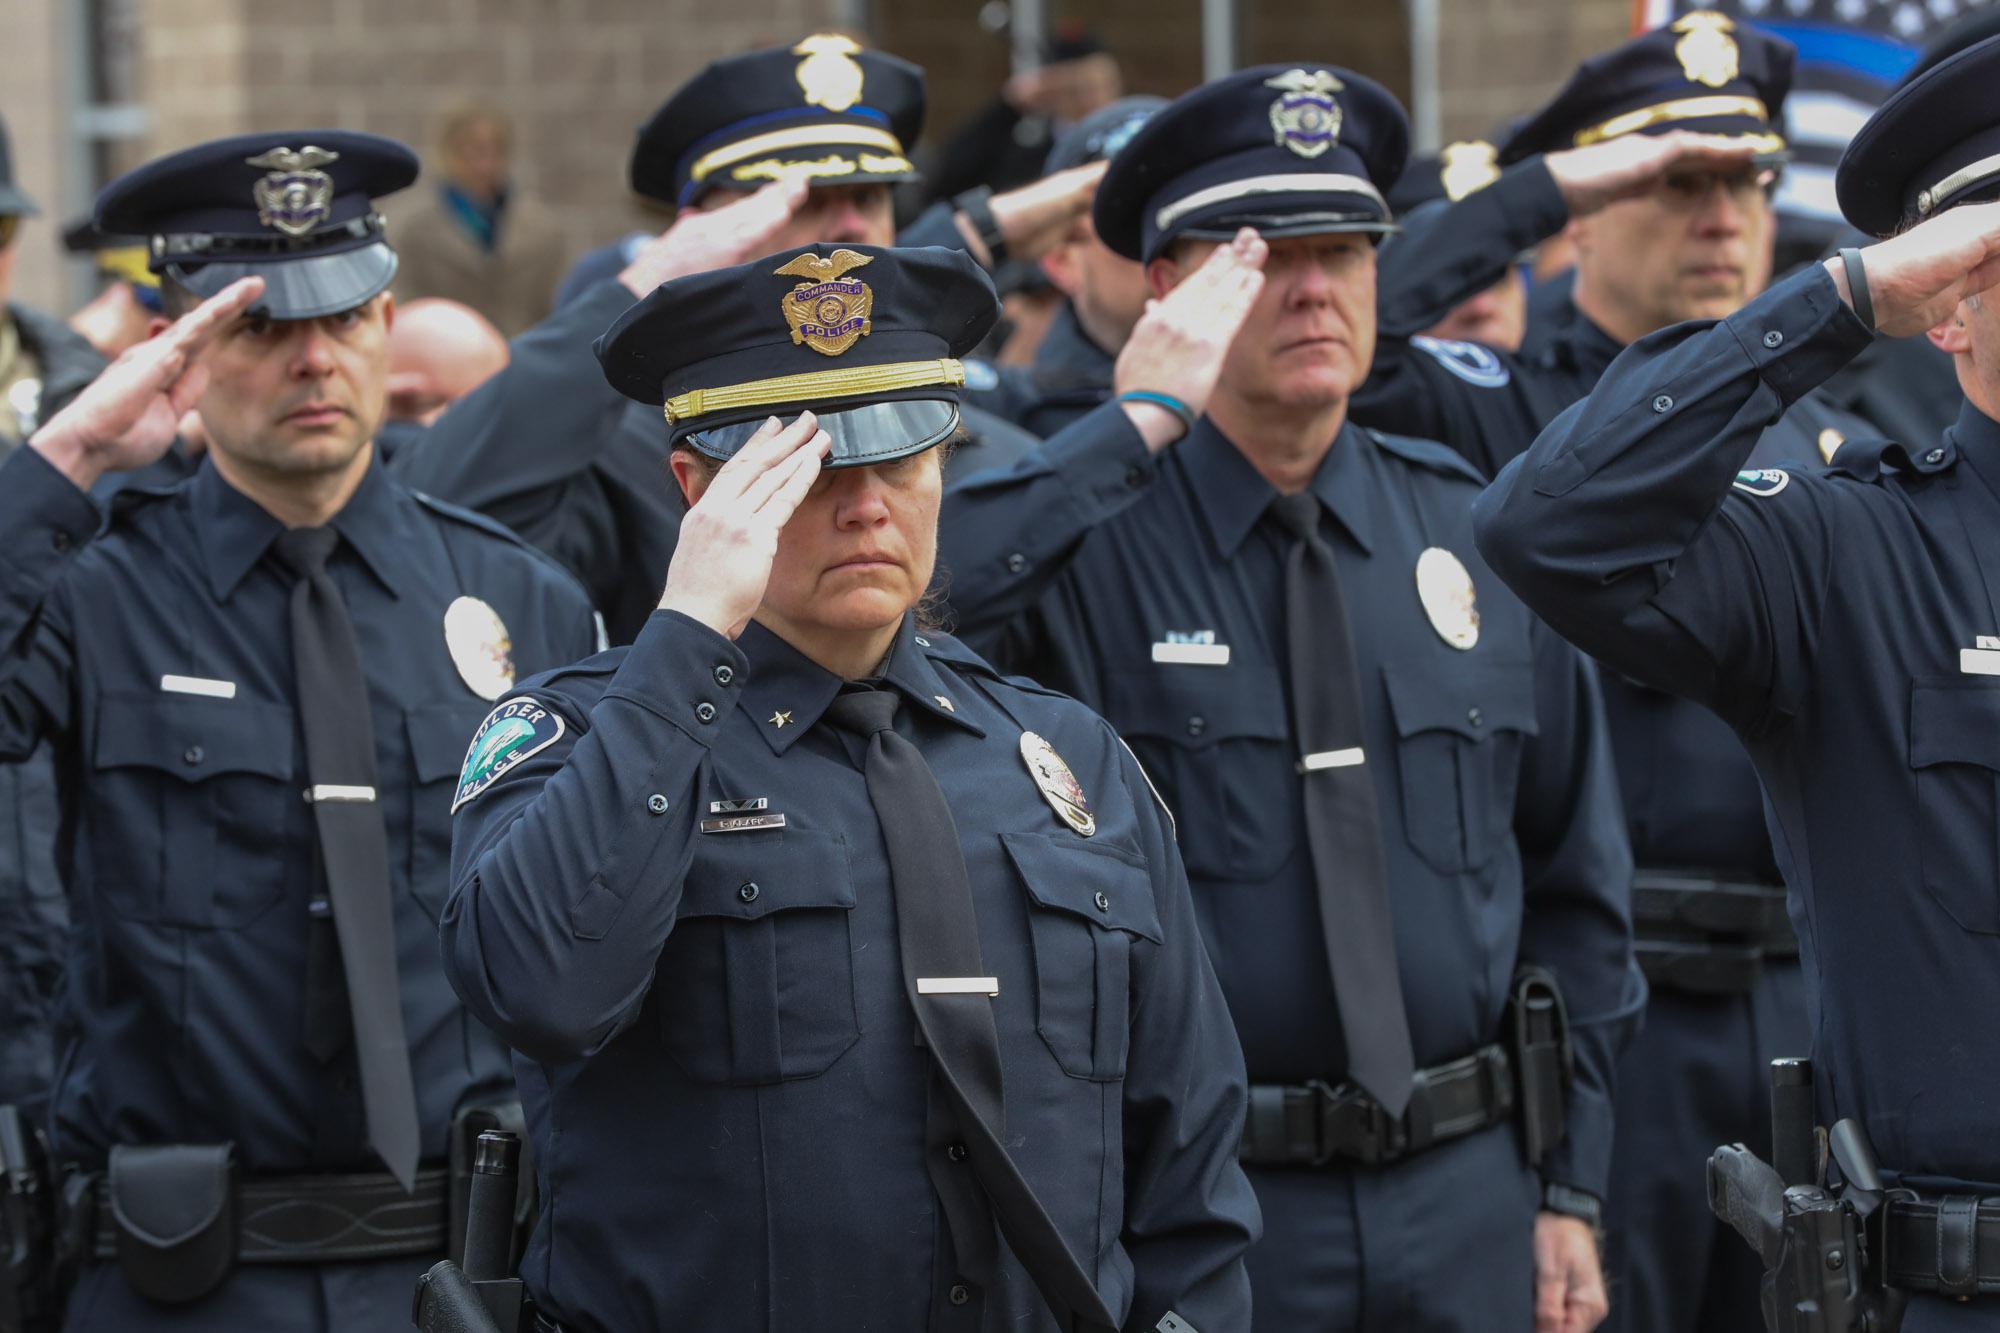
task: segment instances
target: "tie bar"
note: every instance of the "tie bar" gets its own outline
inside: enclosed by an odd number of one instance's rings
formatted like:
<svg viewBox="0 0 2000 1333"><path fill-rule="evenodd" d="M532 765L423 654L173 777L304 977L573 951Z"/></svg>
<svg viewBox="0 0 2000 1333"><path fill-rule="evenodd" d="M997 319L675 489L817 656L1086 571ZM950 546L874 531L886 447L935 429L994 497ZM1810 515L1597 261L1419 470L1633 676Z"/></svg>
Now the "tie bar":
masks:
<svg viewBox="0 0 2000 1333"><path fill-rule="evenodd" d="M980 994L995 997L999 994L999 983L996 977L948 977L944 978L917 978L917 989L919 994Z"/></svg>
<svg viewBox="0 0 2000 1333"><path fill-rule="evenodd" d="M1365 762L1364 750L1358 746L1344 749L1309 753L1303 756L1298 763L1297 771L1302 774L1329 769L1357 766Z"/></svg>
<svg viewBox="0 0 2000 1333"><path fill-rule="evenodd" d="M373 786L357 785L317 784L304 791L304 799L308 804L327 803L374 803L377 799L377 792Z"/></svg>

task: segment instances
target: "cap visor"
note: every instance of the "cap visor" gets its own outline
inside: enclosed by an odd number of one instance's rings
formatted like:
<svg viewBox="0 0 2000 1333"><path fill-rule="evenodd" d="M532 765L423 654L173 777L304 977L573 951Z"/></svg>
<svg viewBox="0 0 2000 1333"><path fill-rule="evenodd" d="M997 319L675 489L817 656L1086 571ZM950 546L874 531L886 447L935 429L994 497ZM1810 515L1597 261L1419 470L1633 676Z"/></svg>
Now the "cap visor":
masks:
<svg viewBox="0 0 2000 1333"><path fill-rule="evenodd" d="M818 414L818 426L832 438L832 450L823 466L829 468L857 467L886 462L918 454L951 438L960 429L960 414L956 402L936 399L910 399L874 403ZM764 424L765 416L750 420L693 430L680 438L709 458L726 461L742 449ZM790 420L797 409L779 414Z"/></svg>
<svg viewBox="0 0 2000 1333"><path fill-rule="evenodd" d="M266 281L265 291L258 307L274 320L309 320L357 308L388 288L397 271L398 257L387 245L380 243L330 254L256 262L214 262L193 267L169 266L168 275L203 298L212 297L240 278L256 276Z"/></svg>
<svg viewBox="0 0 2000 1333"><path fill-rule="evenodd" d="M36 216L41 211L35 202L27 194L11 184L0 184L0 215Z"/></svg>

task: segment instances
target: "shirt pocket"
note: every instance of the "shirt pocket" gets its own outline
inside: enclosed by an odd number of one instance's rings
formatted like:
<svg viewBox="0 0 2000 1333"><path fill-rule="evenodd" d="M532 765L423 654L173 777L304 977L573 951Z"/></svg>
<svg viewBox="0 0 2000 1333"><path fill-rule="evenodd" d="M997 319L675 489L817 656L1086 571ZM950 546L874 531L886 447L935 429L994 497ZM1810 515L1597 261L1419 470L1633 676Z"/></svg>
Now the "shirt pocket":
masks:
<svg viewBox="0 0 2000 1333"><path fill-rule="evenodd" d="M1398 784L1406 839L1422 860L1439 874L1460 874L1483 867L1506 844L1511 833L1524 737L1537 734L1533 661L1467 657L1447 661L1434 656L1382 667L1396 729Z"/></svg>
<svg viewBox="0 0 2000 1333"><path fill-rule="evenodd" d="M1139 756L1148 773L1163 785L1177 822L1177 839L1186 868L1193 875L1219 879L1266 880L1292 856L1298 802L1282 683L1276 668L1243 664L1220 668L1183 667L1118 675L1108 681L1106 715Z"/></svg>
<svg viewBox="0 0 2000 1333"><path fill-rule="evenodd" d="M756 1085L817 1076L830 1068L859 1037L850 938L850 914L857 902L843 838L788 828L772 838L759 833L706 835L698 846L683 891L676 923L660 956L655 983L663 1046L690 1079L707 1084Z"/></svg>
<svg viewBox="0 0 2000 1333"><path fill-rule="evenodd" d="M115 829L118 836L93 838L89 852L96 868L95 887L125 919L182 927L239 928L252 923L286 894L284 840L298 832L304 806L293 765L294 713L282 705L167 695L101 699L92 751L92 803L110 817L103 823L93 811L92 826Z"/></svg>
<svg viewBox="0 0 2000 1333"><path fill-rule="evenodd" d="M1137 941L1162 942L1150 875L1137 855L1114 847L1032 833L1004 833L1001 838L1027 890L1035 976L1038 1031L1064 1073L1079 1078L1109 1082L1124 1078L1129 1043L1131 959Z"/></svg>
<svg viewBox="0 0 2000 1333"><path fill-rule="evenodd" d="M405 711L404 718L411 774L408 816L409 880L411 891L433 917L439 915L450 890L451 805L472 738L486 714L484 706L471 708L455 703L442 703Z"/></svg>
<svg viewBox="0 0 2000 1333"><path fill-rule="evenodd" d="M1920 859L1925 889L1964 931L2000 935L2000 790L2000 685L1941 680L1912 682L1910 760L1914 774L1920 825Z"/></svg>

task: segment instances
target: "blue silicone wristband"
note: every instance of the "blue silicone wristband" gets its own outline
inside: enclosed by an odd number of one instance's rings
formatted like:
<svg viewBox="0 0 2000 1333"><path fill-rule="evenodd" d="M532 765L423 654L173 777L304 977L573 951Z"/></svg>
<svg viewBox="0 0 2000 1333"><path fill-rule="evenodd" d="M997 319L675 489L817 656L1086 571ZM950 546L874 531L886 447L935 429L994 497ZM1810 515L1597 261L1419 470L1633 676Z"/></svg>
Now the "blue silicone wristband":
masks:
<svg viewBox="0 0 2000 1333"><path fill-rule="evenodd" d="M1187 404L1175 397L1160 392L1135 390L1122 393L1116 397L1119 402L1144 402L1163 408L1179 418L1189 430L1193 429L1197 415Z"/></svg>

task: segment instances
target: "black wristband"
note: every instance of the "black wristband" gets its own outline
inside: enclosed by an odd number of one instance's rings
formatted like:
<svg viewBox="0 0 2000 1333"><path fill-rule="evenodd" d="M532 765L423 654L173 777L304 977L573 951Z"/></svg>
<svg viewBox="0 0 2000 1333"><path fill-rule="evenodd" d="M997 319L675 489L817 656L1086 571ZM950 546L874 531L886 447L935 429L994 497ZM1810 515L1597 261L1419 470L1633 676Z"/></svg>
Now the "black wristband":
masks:
<svg viewBox="0 0 2000 1333"><path fill-rule="evenodd" d="M1603 1226L1602 1201L1588 1192L1553 1182L1544 1185L1542 1205L1544 1211L1577 1218L1597 1229Z"/></svg>
<svg viewBox="0 0 2000 1333"><path fill-rule="evenodd" d="M1871 296L1860 250L1854 247L1842 247L1838 252L1847 279L1852 307L1856 315L1872 333L1877 329Z"/></svg>
<svg viewBox="0 0 2000 1333"><path fill-rule="evenodd" d="M991 267L995 269L1007 260L1006 242L991 208L992 190L986 186L980 186L962 193L951 200L954 208L965 216L989 254Z"/></svg>

